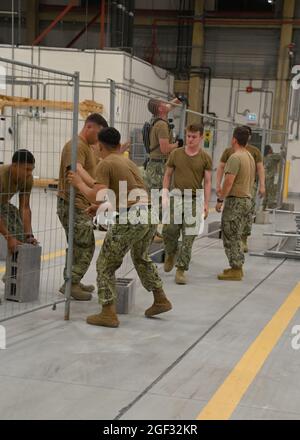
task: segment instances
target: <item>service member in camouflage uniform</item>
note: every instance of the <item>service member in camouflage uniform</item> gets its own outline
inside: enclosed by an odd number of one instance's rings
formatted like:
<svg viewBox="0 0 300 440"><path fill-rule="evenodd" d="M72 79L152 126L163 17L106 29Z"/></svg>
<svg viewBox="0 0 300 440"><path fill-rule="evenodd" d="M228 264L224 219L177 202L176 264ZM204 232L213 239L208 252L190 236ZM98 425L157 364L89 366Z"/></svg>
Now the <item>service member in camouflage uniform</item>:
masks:
<svg viewBox="0 0 300 440"><path fill-rule="evenodd" d="M94 286L81 284L81 281L88 269L92 260L95 248L95 241L92 221L86 211L90 206L90 204L84 195L77 191L75 197L74 228L73 253L72 280L71 296L75 299L83 301L90 300L92 296L90 292L94 291ZM100 114L90 114L86 120L83 128L78 137L77 158L77 170L85 181L90 182L94 182L96 163L96 157L91 146L98 142L98 133L103 127L107 127L107 122ZM62 153L60 167L58 189L57 212L60 221L65 231L67 240L68 240L69 224L69 193L70 189L67 179L67 173L71 165L72 147L72 141L69 141L64 147ZM64 279L66 283L67 278L66 267L67 263L67 249L64 272ZM65 282L60 289L61 294L65 292Z"/></svg>
<svg viewBox="0 0 300 440"><path fill-rule="evenodd" d="M255 162L252 156L246 149L249 134L246 127L239 127L234 130L232 144L234 152L227 161L224 172L225 176L223 186L219 193L217 201L216 210L220 213L225 198L225 204L222 216L221 227L225 252L229 261L230 268L224 270L222 274L218 275L218 280L242 280L243 276L243 266L245 259L241 241L243 232L252 222L252 211L251 192L253 187L255 176Z"/></svg>
<svg viewBox="0 0 300 440"><path fill-rule="evenodd" d="M261 153L258 148L254 146L247 143L246 149L252 156L255 162L256 166L256 174L258 178L259 186L259 193L260 197L264 197L265 193L265 176L263 163L263 159ZM257 184L257 179L256 179L253 186L251 193L251 202L252 222L246 224L242 236L242 243L244 252L248 252L248 247L247 238L251 235L253 219L255 215L256 197L258 187ZM216 184L216 191L218 196L221 190L221 185L224 173L224 170L227 162L230 157L234 152L233 148L231 147L225 150L222 155L220 161L217 171ZM247 126L242 126L247 129L249 133L248 143L250 139L252 132L251 128Z"/></svg>
<svg viewBox="0 0 300 440"><path fill-rule="evenodd" d="M149 190L153 189L157 189L161 190L163 186L163 180L165 169L165 164L169 154L173 150L178 147L178 142L173 143L173 136L168 123L168 115L172 108L172 104L180 104L180 101L176 99L168 103L153 98L148 101L148 109L152 115L150 135L150 155L146 170L146 183Z"/></svg>
<svg viewBox="0 0 300 440"><path fill-rule="evenodd" d="M173 191L179 190L183 196L185 190L191 190L192 194L190 213L186 207L182 212L182 220L181 224L175 224L174 215L178 212L177 205L178 200L183 209L184 208L183 197L171 197L170 224L163 225L163 237L165 246L166 256L164 266L165 272L169 272L173 269L178 248L178 241L181 231L182 235L182 244L178 253L176 265L177 269L175 279L176 284L186 284L186 277L184 272L188 271L191 258L193 242L197 236L197 232L191 231L188 234L188 229L192 227L196 230L198 225L191 225L191 221L190 214L193 218L197 215L203 214L196 211L196 203L200 201L196 197L197 190L202 189L202 183L204 179L204 213L206 218L208 214L211 189L211 179L212 161L210 157L201 147L201 143L203 139L203 125L193 124L187 127L186 134L186 143L185 147L179 148L171 153L167 162L163 185L164 190L170 190L172 176L174 179ZM163 205L167 206L168 200L163 196Z"/></svg>
<svg viewBox="0 0 300 440"><path fill-rule="evenodd" d="M149 201L147 192L137 166L130 160L119 154L120 142L120 134L115 128L105 128L99 134L99 139L101 155L103 159L97 166L95 182L89 188L78 175L71 172L69 174L69 181L87 197L91 203L95 203L98 191L102 191L97 198L102 208L105 203L106 192L112 190L116 198L116 208L118 213L117 222L109 228L104 240L97 262L97 280L99 301L102 306L101 314L92 315L87 318L87 324L110 327L119 327L119 321L116 312L116 284L115 272L121 265L125 255L130 250L133 263L140 279L146 290L154 292L154 304L144 312L149 317L171 310L172 306L166 297L162 287L162 281L159 276L156 267L149 256L148 249L155 233L156 225L151 225L151 209L148 205ZM119 187L120 181L127 185L126 192L121 194ZM138 202L130 201L129 194L134 191ZM135 224L133 219L138 211L141 221Z"/></svg>
<svg viewBox="0 0 300 440"><path fill-rule="evenodd" d="M169 153L178 147L178 142L173 143L173 136L168 121L168 114L173 108L172 104L180 104L180 100L176 99L168 103L155 99L151 98L148 103L148 109L152 116L150 134L150 153L145 172L145 182L149 190L154 189L162 190L163 184L163 179L165 170L165 166ZM156 241L162 241L162 239L156 239ZM160 234L156 233L158 237Z"/></svg>
<svg viewBox="0 0 300 440"><path fill-rule="evenodd" d="M272 208L276 207L277 185L275 182L275 178L278 173L279 165L281 161L281 155L277 153L273 153L272 147L266 144L264 152L264 163L266 179L266 193L263 204L264 209L268 208Z"/></svg>
<svg viewBox="0 0 300 440"><path fill-rule="evenodd" d="M0 165L0 232L6 239L9 252L14 252L17 246L25 242L27 243L36 244L37 242L33 235L31 221L30 196L33 184L33 178L32 174L35 166L35 161L34 157L30 151L24 149L20 149L15 152L12 158L12 163L9 165ZM14 205L10 203L11 198L19 192L19 209Z"/></svg>

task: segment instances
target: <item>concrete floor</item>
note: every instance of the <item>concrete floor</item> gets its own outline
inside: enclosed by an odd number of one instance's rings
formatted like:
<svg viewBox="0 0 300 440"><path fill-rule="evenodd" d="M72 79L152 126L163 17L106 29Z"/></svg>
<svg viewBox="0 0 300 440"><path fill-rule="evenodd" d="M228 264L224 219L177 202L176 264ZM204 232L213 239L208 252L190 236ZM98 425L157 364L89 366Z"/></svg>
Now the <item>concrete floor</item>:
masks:
<svg viewBox="0 0 300 440"><path fill-rule="evenodd" d="M173 311L153 319L144 319L143 312L152 303L152 297L137 283L136 307L131 315L120 315L121 326L117 330L87 326L85 316L98 310L96 294L90 303L71 303L71 321L63 321L64 304L59 304L55 312L49 308L4 322L7 334L7 350L0 350L0 419L195 419L210 400L251 345L275 314L299 281L299 261L247 256L243 282L219 282L215 276L228 266L220 240L204 238L195 243L188 285L180 287L174 283L174 273L164 274L161 264L159 268L165 283L165 289L173 304ZM231 419L300 419L300 351L293 350L291 330L294 325L300 325L300 313L299 308L231 415ZM276 239L261 235L272 225L254 225L250 246L250 250L261 251L275 245ZM286 216L281 216L278 222L288 230L294 222ZM86 276L86 281L95 282L94 263ZM131 268L128 261L123 268L123 274ZM219 215L214 213L210 215L210 221L218 219ZM55 260L61 273L61 260ZM60 279L58 275L53 282L59 285ZM52 200L54 194L47 194L47 200Z"/></svg>

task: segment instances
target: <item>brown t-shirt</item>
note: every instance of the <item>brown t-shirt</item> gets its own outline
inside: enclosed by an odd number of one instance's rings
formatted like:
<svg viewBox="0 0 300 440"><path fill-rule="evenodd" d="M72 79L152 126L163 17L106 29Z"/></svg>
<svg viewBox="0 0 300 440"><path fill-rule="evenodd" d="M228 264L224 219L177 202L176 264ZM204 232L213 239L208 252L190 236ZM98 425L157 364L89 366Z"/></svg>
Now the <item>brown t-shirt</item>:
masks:
<svg viewBox="0 0 300 440"><path fill-rule="evenodd" d="M96 170L96 183L103 185L113 191L116 197L116 207L117 211L121 207L129 207L136 203L143 204L148 204L148 197L143 197L138 200L136 199L129 201L128 198L130 191L137 189L143 190L144 196L148 194L138 167L131 160L118 153L111 153L110 155L98 163ZM124 188L124 192L120 190L119 183L122 182L126 182L128 188Z"/></svg>
<svg viewBox="0 0 300 440"><path fill-rule="evenodd" d="M263 159L260 150L256 147L252 145L248 144L246 147L246 149L252 156L254 160L256 165L261 162L263 162ZM234 150L233 147L231 147L226 149L225 149L221 157L220 161L224 163L227 163L228 160L231 155L234 154Z"/></svg>
<svg viewBox="0 0 300 440"><path fill-rule="evenodd" d="M156 149L150 153L150 158L161 159L166 158L166 155L163 154L160 149L159 144L159 140L162 139L167 139L171 144L173 141L172 133L170 129L167 121L162 120L158 120L151 129L150 132L150 149L151 151L154 147Z"/></svg>
<svg viewBox="0 0 300 440"><path fill-rule="evenodd" d="M202 148L196 156L190 156L185 152L185 146L172 151L167 162L167 167L174 168L174 188L179 188L182 192L186 189L192 189L195 196L196 190L203 188L202 184L205 172L206 171L212 171L212 159Z"/></svg>
<svg viewBox="0 0 300 440"><path fill-rule="evenodd" d="M13 196L17 193L22 194L30 194L32 189L33 183L33 176L28 177L25 181L18 180L17 182L13 182L10 175L10 165L0 165L0 205L8 203Z"/></svg>
<svg viewBox="0 0 300 440"><path fill-rule="evenodd" d="M70 185L68 183L66 179L67 173L67 167L71 165L72 147L72 141L69 141L64 147L62 152L61 159L59 176L58 191L58 196L68 202L69 200ZM77 157L76 161L82 165L82 166L88 173L92 178L95 178L96 158L94 152L90 146L80 137L78 137ZM75 199L75 207L79 209L83 209L87 208L90 204L83 194L76 190Z"/></svg>
<svg viewBox="0 0 300 440"><path fill-rule="evenodd" d="M224 171L225 174L232 174L236 176L230 192L228 196L240 197L241 198L252 198L252 189L254 184L255 174L255 162L252 156L247 150L241 151L232 154L226 163Z"/></svg>

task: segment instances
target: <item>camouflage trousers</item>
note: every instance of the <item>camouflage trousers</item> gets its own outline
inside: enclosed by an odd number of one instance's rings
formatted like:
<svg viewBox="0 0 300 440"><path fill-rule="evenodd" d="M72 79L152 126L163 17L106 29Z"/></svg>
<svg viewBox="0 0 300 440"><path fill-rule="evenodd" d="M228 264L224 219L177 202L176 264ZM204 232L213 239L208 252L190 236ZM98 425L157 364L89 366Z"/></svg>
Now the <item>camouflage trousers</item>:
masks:
<svg viewBox="0 0 300 440"><path fill-rule="evenodd" d="M87 271L89 267L93 257L95 249L95 242L93 226L90 217L80 209L75 208L74 217L74 230L73 253L72 276L72 283L79 283ZM57 214L62 225L65 231L66 237L68 242L69 224L69 204L62 199L58 197L57 206ZM68 249L66 249L66 257L64 271L64 279L67 280L67 259Z"/></svg>
<svg viewBox="0 0 300 440"><path fill-rule="evenodd" d="M251 235L253 222L254 217L256 213L256 198L258 187L256 182L252 190L251 207L251 222L247 222L245 225L242 235L242 238L245 239Z"/></svg>
<svg viewBox="0 0 300 440"><path fill-rule="evenodd" d="M144 177L144 181L150 195L151 195L151 189L155 189L162 190L163 186L163 179L165 171L165 161L157 162L155 162L150 159L147 164L147 167L145 171ZM158 206L159 210L160 218L162 215L162 206L160 201L159 208ZM161 236L161 235L156 228L156 235Z"/></svg>
<svg viewBox="0 0 300 440"><path fill-rule="evenodd" d="M189 228L194 228L196 224L190 224L190 221L187 222L189 215L182 215L181 224L175 224L175 218L176 202L173 197L170 201L170 224L164 224L162 233L164 242L165 250L168 255L173 255L177 254L177 258L176 267L186 271L189 269L189 265L191 260L192 249L193 243L198 234L193 235L189 232ZM196 199L192 199L192 212L195 217L195 211ZM180 247L178 251L178 241L180 236L180 232L182 235L182 242Z"/></svg>
<svg viewBox="0 0 300 440"><path fill-rule="evenodd" d="M249 198L228 197L225 201L224 209L222 215L221 227L222 229L223 243L226 255L232 268L240 268L243 266L245 259L241 240L245 229L251 227L252 221L252 200Z"/></svg>
<svg viewBox="0 0 300 440"><path fill-rule="evenodd" d="M147 167L145 173L145 183L149 191L152 189L157 189L161 190L163 186L163 180L165 169L165 163L164 161L160 162L155 162L150 159L147 165Z"/></svg>
<svg viewBox="0 0 300 440"><path fill-rule="evenodd" d="M277 186L274 182L274 176L268 177L266 175L266 182L265 180L266 186L266 192L263 204L264 209L268 208L272 208L276 204L277 200L276 201L277 195Z"/></svg>
<svg viewBox="0 0 300 440"><path fill-rule="evenodd" d="M158 273L156 266L149 257L148 250L156 230L156 226L150 223L151 214L150 210L143 213L147 216L147 224L116 224L111 226L106 235L97 261L97 280L99 303L103 305L111 303L116 301L116 281L115 272L121 265L125 255L130 250L133 263L142 284L146 290L151 291L162 287L162 281Z"/></svg>
<svg viewBox="0 0 300 440"><path fill-rule="evenodd" d="M5 225L9 233L19 241L24 242L25 240L24 229L22 220L20 214L19 209L11 203L7 203L0 205L0 216L2 221Z"/></svg>

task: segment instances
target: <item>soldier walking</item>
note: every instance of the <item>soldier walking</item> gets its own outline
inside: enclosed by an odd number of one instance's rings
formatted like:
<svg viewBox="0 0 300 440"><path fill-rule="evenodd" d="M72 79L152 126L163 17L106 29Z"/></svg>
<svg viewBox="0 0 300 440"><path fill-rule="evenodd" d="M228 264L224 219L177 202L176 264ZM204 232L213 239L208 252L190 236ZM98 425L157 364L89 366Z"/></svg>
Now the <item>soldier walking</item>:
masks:
<svg viewBox="0 0 300 440"><path fill-rule="evenodd" d="M165 272L169 272L174 268L177 251L178 253L176 265L177 269L175 279L176 284L186 284L186 280L185 271L188 271L191 258L193 242L197 236L197 232L189 233L189 228L197 226L191 224L191 217L200 216L195 221L200 220L201 213L197 212L197 190L202 189L203 179L204 181L204 213L206 218L208 214L211 189L211 179L212 161L209 155L202 149L201 144L203 137L203 126L198 124L188 125L186 132L186 145L173 151L170 155L166 166L166 170L163 183L164 190L170 190L172 176L174 180L173 191L179 190L179 200L177 195L171 198L170 224L163 225L163 236L166 254L164 266ZM188 205L184 201L184 190L191 190L191 208L189 214L187 209L183 210L180 224L176 224L174 217L175 217L177 209L177 200L180 205L179 209ZM182 234L182 244L178 252L178 241L181 232ZM167 199L163 195L163 206L167 204Z"/></svg>

